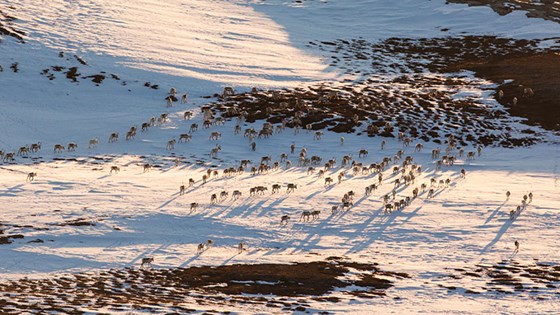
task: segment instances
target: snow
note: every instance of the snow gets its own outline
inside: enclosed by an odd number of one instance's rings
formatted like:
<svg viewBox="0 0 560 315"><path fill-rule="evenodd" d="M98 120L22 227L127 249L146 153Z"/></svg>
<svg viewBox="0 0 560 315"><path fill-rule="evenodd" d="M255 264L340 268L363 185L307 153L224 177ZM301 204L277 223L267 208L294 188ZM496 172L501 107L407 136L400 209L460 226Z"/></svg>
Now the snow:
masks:
<svg viewBox="0 0 560 315"><path fill-rule="evenodd" d="M253 86L270 87L304 86L310 82L342 79L337 69L330 68L321 52L305 46L308 41L364 37L374 40L395 36L442 36L440 28L451 28L445 35L492 34L523 38L545 38L560 34L560 24L525 17L521 11L501 17L488 8L446 4L442 1L308 1L296 6L284 1L217 1L187 0L156 1L47 1L13 0L18 26L30 34L25 45L6 39L0 45L2 65L0 103L0 148L10 153L25 145L41 141L43 149L27 158L17 157L17 163L0 164L0 228L26 237L0 247L2 279L53 276L57 274L139 266L142 257L153 256L155 268L242 263L312 261L340 255L356 261L374 262L414 276L390 290L401 302L390 299L364 300L330 306L333 313L369 313L374 305L395 313L524 313L529 309L542 314L558 310L558 295L539 303L530 294L495 298L490 294L474 297L457 294L450 295L436 285L446 269L510 260L528 264L536 260L557 263L560 259L558 231L559 211L560 146L558 136L545 132L548 141L528 148L487 148L472 162L461 157L455 166L437 170L429 154L437 145L425 142L421 153L392 139L382 151L379 138L348 134L341 146L340 135L326 131L322 140L314 140L311 132L287 130L268 139L255 139L258 148L254 153L243 135L234 135L235 121L194 132L192 142L177 143L174 150L166 150L166 142L187 131L193 121L203 126L199 107L210 100L203 97L219 92L226 85L246 90ZM336 180L343 154L367 165L402 150L424 169L414 185L397 189L397 200L411 195L413 188L433 178L452 180L450 187L435 188L435 197L427 200L425 192L402 210L385 215L382 197L392 191L395 176L386 168L382 186L367 198L363 188L377 181L377 175L353 175L349 166L343 181L325 188L323 179L296 165L301 147L326 160L336 157L337 167L326 174ZM250 159L256 165L264 155L277 160L295 143L298 150L288 156L294 165L260 175L221 176L224 168L238 166L241 159ZM106 79L98 86L84 78L72 83L59 71L53 81L39 74L41 70L57 65L78 67L83 76L104 72L117 74L121 80ZM137 135L134 140L124 141L125 130L167 111L171 120ZM170 87L177 87L179 94L189 93L189 103L166 108L164 99ZM244 193L240 199L210 204L210 194L236 189ZM343 194L351 190L357 193L351 210L331 213L331 206L339 204ZM280 193L249 197L251 186L282 184ZM508 215L530 191L534 199L514 221ZM488 90L458 90L457 97L488 98ZM76 152L53 153L53 144L79 143ZM299 220L303 210L321 210L320 218L309 222ZM197 244L212 238L216 245L200 255L195 255ZM202 184L201 179L209 167L220 171L220 176ZM178 188L191 178L197 183L180 197ZM216 143L223 148L215 160L207 156ZM119 142L107 143L109 133L120 132ZM512 257L514 239L521 241L520 253ZM88 149L88 139L99 137L99 147ZM64 224L77 219L95 225L75 226ZM194 110L193 120L182 120L184 110ZM212 131L221 131L221 140L207 140ZM14 73L7 68L10 63L19 62L20 72ZM142 166L145 162L158 166L144 174ZM160 85L159 91L144 87L144 81ZM361 148L369 149L369 157L356 158ZM298 184L296 192L286 193L287 183ZM281 215L292 217L286 226L279 225ZM37 172L34 182L25 182L28 172ZM121 167L119 174L108 174L112 164ZM85 59L88 66L77 64L74 53ZM458 280L464 287L477 286L466 279ZM248 249L239 255L237 245L241 241ZM259 130L263 122L243 125ZM192 201L201 204L196 211L189 211ZM240 305L239 313L254 312ZM460 178L460 169L466 169L467 178ZM27 243L38 238L45 243Z"/></svg>

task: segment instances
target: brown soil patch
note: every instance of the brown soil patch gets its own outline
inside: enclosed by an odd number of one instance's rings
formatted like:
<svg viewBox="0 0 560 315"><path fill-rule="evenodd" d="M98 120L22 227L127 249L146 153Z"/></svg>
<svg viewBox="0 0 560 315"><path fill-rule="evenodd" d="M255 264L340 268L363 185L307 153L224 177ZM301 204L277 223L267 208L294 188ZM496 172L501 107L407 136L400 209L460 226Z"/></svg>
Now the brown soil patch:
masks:
<svg viewBox="0 0 560 315"><path fill-rule="evenodd" d="M527 1L529 0L446 0L450 3L465 3L471 6L487 6L491 8L500 15L506 15L516 10L520 10L527 11L527 16L534 18L541 18L558 22L560 22L560 2L553 0Z"/></svg>
<svg viewBox="0 0 560 315"><path fill-rule="evenodd" d="M517 57L505 57L500 60L493 60L489 62L478 62L468 61L457 64L455 68L469 69L476 72L478 76L500 83L498 90L502 90L504 95L501 99L496 92L496 100L508 108L513 115L529 118L528 123L532 124L537 123L548 129L560 130L560 52L547 53ZM533 93L527 93L527 87L531 89ZM513 97L517 98L517 102L514 106ZM513 80L512 82L503 83L507 80Z"/></svg>
<svg viewBox="0 0 560 315"><path fill-rule="evenodd" d="M537 293L543 298L556 298L560 293L556 290L560 285L560 267L552 264L519 264L515 262L504 261L491 265L477 265L473 268L468 268L462 271L448 275L448 277L460 281L467 277L470 288L465 292L467 293L475 291L479 293L490 292L496 292L505 294ZM478 283L480 287L472 287Z"/></svg>
<svg viewBox="0 0 560 315"><path fill-rule="evenodd" d="M386 290L395 285L395 280L407 275L381 271L375 265L351 263L347 266L343 261L284 264L230 265L229 266L164 269L134 269L110 270L95 274L85 273L47 279L24 279L0 283L0 293L3 297L0 301L0 308L8 314L18 314L25 311L54 310L64 309L66 314L82 314L86 308L153 311L157 309L182 313L191 312L186 306L195 304L210 305L259 304L286 310L305 310L308 306L308 297L328 304L340 301L340 295L333 297L328 295L336 289L341 289L349 295L370 298L386 295ZM360 291L345 291L344 288L355 285L360 286ZM345 275L351 271L354 277L358 274L359 280L352 280ZM379 279L378 274L384 277Z"/></svg>
<svg viewBox="0 0 560 315"><path fill-rule="evenodd" d="M6 11L0 10L0 35L5 36L12 37L23 43L24 42L23 38L26 34L22 31L15 28L14 21L18 19L11 15ZM13 10L13 7L9 7L9 8Z"/></svg>
<svg viewBox="0 0 560 315"><path fill-rule="evenodd" d="M480 77L500 83L507 79L515 82L500 87L495 90L504 89L505 96L499 101L508 109L507 102L519 93L520 86L531 87L535 93L530 97L519 97L518 107L511 110L512 115L530 118L529 123L539 123L545 128L556 129L560 121L557 99L560 89L558 81L560 63L556 62L560 46L559 40L550 48L540 48L540 40L522 40L489 36L449 37L411 39L407 38L394 38L372 43L362 39L345 40L341 39L329 42L309 42L309 47L314 47L331 55L331 66L355 76L355 80L317 84L303 88L245 93L225 98L218 97L218 101L212 104L212 108L227 118L243 115L249 123L261 120L294 128L327 129L335 132L346 133L351 132L366 133L370 136L395 137L400 131L409 137L442 144L449 135L453 135L461 145L497 145L506 147L525 146L541 140L534 130L525 127L518 128L509 114L474 97L455 97L455 93L463 87L483 90L487 88L460 71L466 69L475 71ZM403 74L395 78L393 74Z"/></svg>

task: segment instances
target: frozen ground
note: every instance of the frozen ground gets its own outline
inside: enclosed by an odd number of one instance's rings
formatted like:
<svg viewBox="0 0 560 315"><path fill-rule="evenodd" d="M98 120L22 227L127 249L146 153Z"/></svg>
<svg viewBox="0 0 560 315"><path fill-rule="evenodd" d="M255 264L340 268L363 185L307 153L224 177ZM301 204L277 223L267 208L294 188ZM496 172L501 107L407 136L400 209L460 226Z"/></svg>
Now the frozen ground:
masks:
<svg viewBox="0 0 560 315"><path fill-rule="evenodd" d="M0 149L11 153L28 144L41 142L42 150L0 165L0 229L11 243L0 245L2 279L49 278L65 273L98 272L112 268L139 267L142 257L154 256L154 269L240 263L284 263L318 261L334 255L358 262L378 262L383 268L412 275L387 291L388 298L356 298L337 303L312 301L310 312L371 313L376 305L391 313L524 313L553 314L560 308L557 277L539 289L533 280L521 278L527 290L514 292L509 285L500 288L513 294L501 293L481 279L466 276L448 277L455 270L499 263L529 265L536 262L559 266L559 137L539 130L547 141L528 148L484 148L472 161L460 156L455 164L438 170L431 156L435 143L424 143L423 151L414 152L415 140L409 148L395 140L346 133L341 146L340 135L326 131L321 140L314 140L314 132L288 130L256 141L256 152L251 151L247 138L234 134L235 118L222 126L203 128L200 107L227 84L246 91L252 86L276 88L306 85L311 82L343 79L342 72L329 66L321 52L304 46L309 41L364 36L371 40L395 36L434 36L449 27L449 34L496 34L518 38L546 38L560 33L559 24L525 17L522 13L499 16L488 8L447 5L440 1L306 1L301 4L282 2L169 1L164 5L145 0L130 6L109 1L49 1L47 5L38 5L33 1L18 0L9 2L15 9L3 9L20 18L15 23L29 34L24 45L7 38L0 44L1 64L5 70L0 73ZM423 192L402 210L384 214L383 197L394 188L393 163L383 171L382 185L370 196L364 196L365 187L377 181L378 174L356 174L340 164L344 154L365 165L393 156L402 148L423 170L413 184L396 188L396 201L412 195L412 190L433 178L452 181L448 187L434 187L433 199ZM279 162L281 153L288 153L292 166L253 176L248 168L242 175L223 177L222 170L249 158L256 167L263 155ZM302 148L324 160L336 158L336 167L326 173L336 182L328 187L316 173L307 175L307 167L298 166L298 154ZM166 111L171 119L125 141L126 130ZM164 98L172 85L190 97L188 103L166 108ZM166 149L167 141L188 132L192 122L201 125L189 143L177 143L172 151ZM275 313L279 310L240 304L216 309L244 313ZM354 204L348 211L330 212L346 192L355 191ZM530 191L534 199L512 221L510 214ZM54 144L78 143L76 152L53 153ZM304 210L321 210L319 218L305 223L300 217ZM216 245L197 256L196 245L211 238ZM263 196L249 196L249 188L262 185L269 189ZM211 194L229 191L229 198L211 205ZM74 83L63 73L75 66L81 74ZM179 197L179 187L191 178L196 184ZM103 74L107 77L99 86L84 76ZM220 172L202 185L202 177L209 168ZM200 311L208 309L189 299L186 305ZM88 140L98 136L100 143L96 148L88 148ZM218 143L223 149L211 160L210 150ZM110 132L120 133L118 142L107 143ZM196 113L192 120L182 120L185 109ZM221 139L209 141L210 132L221 131ZM248 250L238 255L237 243L245 243ZM299 185L293 193L286 193L287 183ZM242 198L231 200L232 190L242 191ZM291 216L287 225L279 225L282 214ZM271 194L272 184L281 184L280 193ZM521 243L519 254L513 255L515 239ZM37 172L34 182L25 181L29 172ZM361 148L370 151L368 157L357 157ZM262 122L242 125L260 130ZM119 174L110 174L110 166L120 166ZM148 172L142 172L145 162L155 166ZM466 95L481 95L486 92L468 90ZM343 170L347 172L340 184L336 177ZM145 82L159 85L159 90L144 86ZM191 202L199 203L198 210L190 211ZM18 73L8 68L17 61ZM438 285L458 287L453 292ZM290 155L290 144L295 143L296 151ZM460 169L466 169L466 179L460 176ZM489 99L488 106L501 106ZM88 62L82 65L74 54ZM482 294L467 294L468 289Z"/></svg>

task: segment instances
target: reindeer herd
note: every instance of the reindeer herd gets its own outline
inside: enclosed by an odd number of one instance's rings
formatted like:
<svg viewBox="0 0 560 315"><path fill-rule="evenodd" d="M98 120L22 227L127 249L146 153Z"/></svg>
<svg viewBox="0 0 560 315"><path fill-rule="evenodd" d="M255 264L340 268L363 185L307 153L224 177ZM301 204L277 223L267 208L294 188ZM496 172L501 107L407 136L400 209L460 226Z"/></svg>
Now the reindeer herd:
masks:
<svg viewBox="0 0 560 315"><path fill-rule="evenodd" d="M370 152L365 147L357 151L357 159L350 155L343 155L338 164L335 157L325 160L317 155L308 155L308 149L303 146L297 155L295 143L291 143L289 153L281 153L276 161L269 155L261 157L260 162L255 164L246 159L240 161L239 165L225 168L221 171L222 177L238 176L250 170L251 176L265 176L271 172L278 171L283 164L286 169L293 167L289 159L290 155L297 156L297 166L307 169L306 176L320 179L324 189L328 189L336 183L340 185L347 179L358 176L365 176L371 180L364 188L363 198L379 198L384 203L380 210L387 215L404 209L420 196L425 195L425 201L434 198L438 189L442 190L448 188L453 182L451 178L441 179L431 178L428 183L416 184L420 175L426 174L421 165L415 163L412 155L405 156L405 150L414 141L401 132L396 138L402 143L403 149L399 150L393 155L384 156L376 162L365 165L358 160L367 158ZM298 188L298 183L275 183L269 186L261 185L252 187L246 192L236 189L231 191L221 190L210 194L208 205L213 206L228 201L237 201L244 196L251 198L280 194L283 189L285 194L294 193ZM479 146L465 154L465 149L457 146L457 142L452 135L446 139L445 155L437 148L432 150L431 156L434 166L434 174L444 167L453 167L457 160L464 157L469 161L481 156L483 148ZM285 119L277 126L265 122L260 130L250 127L243 131L241 127L245 121L247 112L239 112L234 130L235 135L242 135L249 140L252 151L256 151L255 139L267 139L275 133L282 133L289 121ZM15 152L0 151L0 158L5 162L14 162L17 156L27 157L42 150L42 142L37 142L30 145L22 146ZM355 207L356 192L351 190L345 193L336 204L328 206L332 216L340 211L348 211ZM189 143L200 126L196 123L191 123L187 133L178 134L178 141L174 137L166 142L166 150L173 151L178 143ZM210 107L201 107L202 125L206 129L226 123L223 117L215 117ZM141 124L140 132L148 132L149 128L169 122L169 113L166 112ZM308 222L319 220L322 210L300 210L299 221ZM79 148L77 143L70 142L65 145L58 143L53 145L53 153L74 152ZM209 181L220 176L220 170L210 168L206 172L199 181L204 185ZM183 184L179 186L178 196L187 195L195 186L196 180L190 177L187 185ZM512 221L533 198L531 193L523 198L521 205L510 213ZM125 141L134 141L138 131L138 126L131 126L126 133ZM216 158L223 147L217 142L207 155L211 158ZM205 243L200 243L197 247L197 255L211 247L213 242L209 240ZM107 143L111 144L119 142L119 131L109 133ZM215 142L222 139L222 132L212 131L207 140ZM98 137L89 140L87 149L96 149L101 142ZM282 214L280 218L281 227L288 224L293 214ZM373 196L382 185L389 186L391 192ZM172 87L167 98L168 106L172 103L177 91ZM236 94L232 88L225 88L222 97L226 98ZM324 136L323 131L314 131L313 141L320 141ZM194 112L188 109L182 116L185 121L193 118ZM190 202L190 213L199 210L199 202ZM414 147L413 153L420 153L424 148L423 143L417 143ZM121 170L119 166L112 165L108 174L118 174ZM149 266L154 261L153 257L142 259L142 266ZM142 164L143 174L152 171L152 164ZM29 172L26 180L31 183L37 176L37 172ZM406 191L410 188L410 195L397 198L397 191ZM460 169L460 178L466 178L466 169ZM386 149L386 140L380 142L382 151ZM182 104L187 102L187 93L181 97ZM298 124L294 124L294 133L299 133ZM244 249L243 242L238 246L241 253ZM344 145L344 137L340 137L340 145ZM312 125L305 125L308 131L312 130Z"/></svg>
<svg viewBox="0 0 560 315"><path fill-rule="evenodd" d="M364 198L372 198L374 193L383 185L389 183L390 189L389 193L379 195L379 199L383 201L382 212L386 214L402 210L408 206L417 198L424 195L426 200L436 197L436 191L448 188L453 183L451 178L439 179L433 177L427 182L416 185L417 180L422 174L426 175L421 165L415 163L412 156L405 156L405 150L398 150L396 154L383 157L377 162L366 165L348 155L343 155L339 166L336 158L330 159L320 168L323 159L316 155L308 157L307 148L303 147L299 152L299 161L298 166L307 168L306 176L325 179L323 187L327 189L334 184L334 180L331 176L336 176L339 184L348 179L357 176L366 176L373 181L364 187ZM237 202L243 195L247 198L252 198L278 194L283 188L285 194L293 193L298 187L298 183L275 183L268 186L260 185L252 187L245 194L237 189L230 192L225 190L210 194L209 206L218 205L228 200ZM457 147L452 136L447 139L446 156L440 156L440 148L434 149L431 157L435 166L433 170L434 174L444 166L453 167L455 161L464 155L464 149ZM271 171L278 170L280 163L288 161L289 153L281 153L277 162L270 156L262 156L259 164L251 167L251 176L265 176ZM351 190L342 196L339 203L330 206L331 214L335 214L339 211L347 211L354 207L354 199L357 194ZM225 168L221 173L223 177L237 176L243 174L252 162L248 160L241 160L238 166ZM298 217L300 222L311 222L319 219L322 210L302 210ZM220 172L215 169L208 169L202 179L202 185L212 179L220 176ZM482 154L482 147L478 147L473 151L469 151L467 159L471 159ZM287 225L293 215L283 214L280 218L280 226ZM410 187L410 195L397 199L397 190L405 191ZM368 153L367 149L362 149L358 152L358 159L366 158ZM198 210L199 202L192 202L190 212ZM422 144L414 146L414 153L422 152L423 148ZM466 178L466 172L463 167L456 178ZM181 185L179 189L179 195L185 195L187 186ZM295 155L295 144L291 144L290 153ZM190 178L188 187L193 187L195 180ZM248 128L245 134L249 135L254 132ZM409 146L403 137L403 147Z"/></svg>

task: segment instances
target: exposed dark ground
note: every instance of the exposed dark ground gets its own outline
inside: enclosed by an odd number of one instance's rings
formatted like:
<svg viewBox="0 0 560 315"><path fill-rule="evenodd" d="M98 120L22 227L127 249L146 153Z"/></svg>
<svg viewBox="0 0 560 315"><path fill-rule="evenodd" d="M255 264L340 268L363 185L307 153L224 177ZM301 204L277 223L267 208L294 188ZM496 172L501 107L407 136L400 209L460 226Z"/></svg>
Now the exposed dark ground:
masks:
<svg viewBox="0 0 560 315"><path fill-rule="evenodd" d="M26 34L22 31L19 30L15 28L13 22L16 18L5 12L1 10L0 11L0 35L5 36L13 37L19 41L23 42L23 38ZM0 43L1 41L1 36L0 38Z"/></svg>
<svg viewBox="0 0 560 315"><path fill-rule="evenodd" d="M498 102L507 107L512 115L529 118L527 123L532 124L536 123L547 129L560 131L560 54L556 52L507 57L489 62L465 61L454 66L458 68L465 68L476 72L476 75L501 84L498 89L505 93L502 98L497 97ZM534 95L524 94L525 88L532 88ZM518 100L515 107L512 101L515 96ZM514 80L505 84L505 80Z"/></svg>
<svg viewBox="0 0 560 315"><path fill-rule="evenodd" d="M186 314L204 309L213 313L227 313L227 308L242 305L259 305L282 312L304 312L319 302L325 310L332 303L347 303L358 298L383 298L400 299L398 293L402 281L414 280L414 276L399 272L383 271L376 263L366 264L347 261L339 257L331 257L324 261L288 264L252 264L162 269L140 269L130 268L63 275L46 279L22 279L11 281L0 281L0 311L2 315L59 313L70 314L83 314L90 310L96 310L101 314L105 311L140 311L167 314ZM540 300L558 299L560 283L560 266L545 263L521 264L514 261L503 261L497 264L469 266L452 269L440 277L432 279L433 290L444 290L449 294L508 294L524 296L530 293ZM198 304L198 310L191 309ZM318 314L330 314L324 311Z"/></svg>
<svg viewBox="0 0 560 315"><path fill-rule="evenodd" d="M375 264L364 264L342 261L336 257L332 257L327 260L309 263L237 265L164 269L113 269L96 273L81 273L45 279L23 279L0 283L0 313L4 315L19 314L26 312L38 313L59 312L66 314L84 314L88 309L118 311L140 310L150 312L160 312L168 314L184 314L196 311L186 306L198 305L210 309L216 307L223 311L226 307L241 304L262 304L281 312L305 311L312 301L335 303L342 299L386 297L386 289L392 288L399 279L410 278L408 274L383 271ZM346 277L351 271L353 276ZM331 295L336 290L338 294Z"/></svg>
<svg viewBox="0 0 560 315"><path fill-rule="evenodd" d="M541 18L558 22L560 22L560 1L556 0L542 0L538 1L532 0L447 0L448 3L464 3L473 6L488 6L501 15L506 15L516 10L521 10L525 12L528 17L537 18Z"/></svg>
<svg viewBox="0 0 560 315"><path fill-rule="evenodd" d="M454 135L461 145L494 145L506 147L525 146L540 141L538 134L528 128L514 129L511 117L504 112L488 106L476 97L455 98L454 93L460 88L470 88L485 89L476 81L458 72L465 70L474 71L478 77L495 82L498 86L493 94L514 116L527 118L526 124L538 124L547 129L560 130L559 94L560 90L560 45L557 39L548 41L549 48L540 48L542 42L538 40L523 40L490 36L463 36L458 37L424 38L418 39L392 38L379 42L371 42L361 39L338 40L330 42L310 42L309 45L324 52L332 58L331 66L353 75L359 79L340 82L316 84L303 88L272 91L260 91L221 98L211 105L226 117L234 117L245 111L248 123L261 120L276 124L283 122L289 127L308 126L314 130L326 128L335 132L362 132L372 136L394 137L397 132L403 132L408 137L441 143L450 135ZM524 94L524 88L532 88L532 95ZM517 106L512 105L513 96L518 98ZM498 90L503 90L505 96L498 98ZM514 81L504 85L504 80Z"/></svg>

